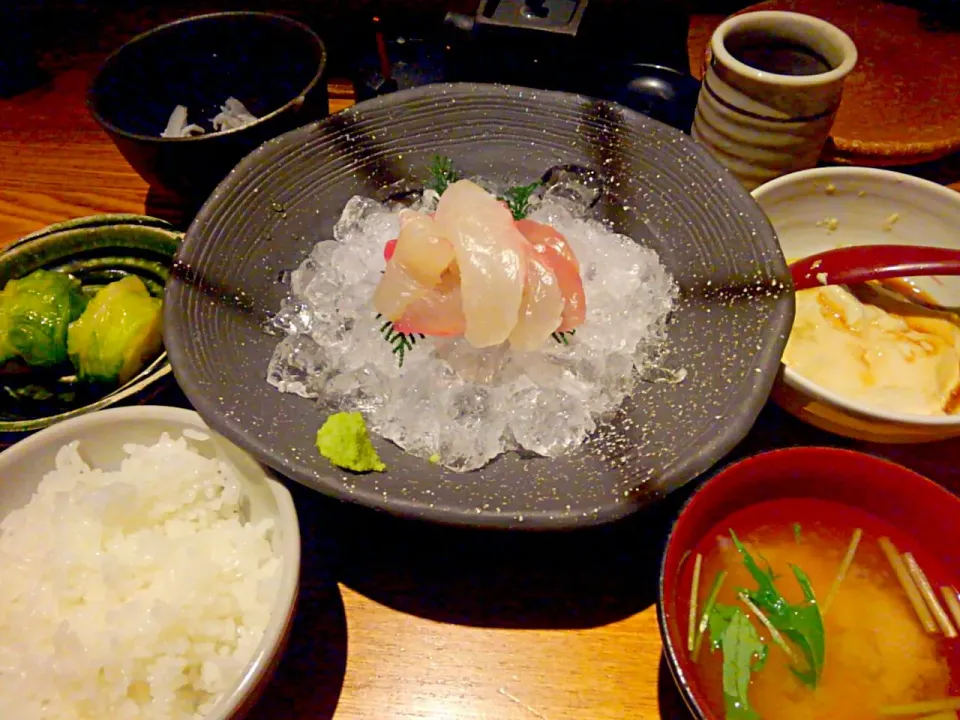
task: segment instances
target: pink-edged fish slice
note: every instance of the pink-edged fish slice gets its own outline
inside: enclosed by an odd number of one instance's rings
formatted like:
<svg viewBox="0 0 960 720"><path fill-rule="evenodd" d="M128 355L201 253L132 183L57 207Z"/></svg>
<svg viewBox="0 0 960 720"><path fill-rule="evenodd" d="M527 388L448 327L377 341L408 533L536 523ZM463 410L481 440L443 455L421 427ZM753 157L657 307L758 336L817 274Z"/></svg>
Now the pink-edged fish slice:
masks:
<svg viewBox="0 0 960 720"><path fill-rule="evenodd" d="M795 291L830 285L846 285L886 279L916 276L951 276L960 275L960 250L950 248L898 245L868 245L833 249L798 260L790 265Z"/></svg>

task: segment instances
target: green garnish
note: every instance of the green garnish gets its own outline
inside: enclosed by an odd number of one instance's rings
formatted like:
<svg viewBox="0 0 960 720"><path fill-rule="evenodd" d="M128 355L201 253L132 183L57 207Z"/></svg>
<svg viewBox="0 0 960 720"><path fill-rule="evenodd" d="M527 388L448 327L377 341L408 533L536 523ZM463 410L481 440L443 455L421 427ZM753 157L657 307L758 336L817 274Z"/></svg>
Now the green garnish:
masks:
<svg viewBox="0 0 960 720"><path fill-rule="evenodd" d="M711 611L708 623L711 640L711 650L721 649L723 655L722 676L726 720L759 720L759 716L750 706L748 698L749 685L752 673L761 670L766 661L767 647L760 639L755 628L743 611L736 607L716 603Z"/></svg>
<svg viewBox="0 0 960 720"><path fill-rule="evenodd" d="M432 159L429 167L430 177L427 183L427 187L442 195L452 183L456 182L459 178L451 159L445 156L435 155ZM537 181L528 185L518 186L508 189L501 199L505 201L515 220L520 220L527 216L531 197L541 185L541 181Z"/></svg>
<svg viewBox="0 0 960 720"><path fill-rule="evenodd" d="M735 613L742 612L739 608L732 606L719 603L715 603L710 610L707 619L707 626L710 639L709 646L711 651L715 651L721 648L721 638L732 620Z"/></svg>
<svg viewBox="0 0 960 720"><path fill-rule="evenodd" d="M793 523L793 529L794 537L797 544L799 544L801 540L801 525L798 523Z"/></svg>
<svg viewBox="0 0 960 720"><path fill-rule="evenodd" d="M380 459L370 440L362 414L358 412L340 412L329 416L317 433L316 445L321 455L326 458L335 466L361 473L374 471L381 472L386 471L386 466Z"/></svg>
<svg viewBox="0 0 960 720"><path fill-rule="evenodd" d="M532 195L541 185L541 181L537 181L528 185L514 187L506 191L504 197L511 212L515 220L520 220L524 219L529 211L529 202Z"/></svg>
<svg viewBox="0 0 960 720"><path fill-rule="evenodd" d="M721 570L716 576L707 597L698 626L692 657L695 662L697 661L704 637L707 633L710 616L712 615L713 609L720 591L727 576L727 570Z"/></svg>
<svg viewBox="0 0 960 720"><path fill-rule="evenodd" d="M567 345L569 344L568 337L576 334L576 329L572 329L568 331L559 331L555 332L551 335L556 342L562 344Z"/></svg>
<svg viewBox="0 0 960 720"><path fill-rule="evenodd" d="M771 625L797 645L804 654L807 664L807 669L790 668L797 678L810 687L816 687L822 673L825 653L824 630L822 616L809 580L805 573L795 565L789 565L804 594L805 601L797 606L787 603L774 585L774 575L771 569L762 570L731 529L730 534L747 570L758 584L758 590L744 590L745 595L764 613Z"/></svg>
<svg viewBox="0 0 960 720"><path fill-rule="evenodd" d="M417 333L402 333L395 330L392 321L386 321L381 326L379 331L387 342L392 346L392 351L398 358L399 367L403 366L405 354L408 350L412 350L416 343L417 339L424 339L425 335ZM382 315L378 313L376 319L382 319Z"/></svg>
<svg viewBox="0 0 960 720"><path fill-rule="evenodd" d="M439 155L435 155L432 159L429 169L432 176L426 185L441 195L445 192L449 185L456 181L458 178L457 174L453 167L453 161L449 158Z"/></svg>

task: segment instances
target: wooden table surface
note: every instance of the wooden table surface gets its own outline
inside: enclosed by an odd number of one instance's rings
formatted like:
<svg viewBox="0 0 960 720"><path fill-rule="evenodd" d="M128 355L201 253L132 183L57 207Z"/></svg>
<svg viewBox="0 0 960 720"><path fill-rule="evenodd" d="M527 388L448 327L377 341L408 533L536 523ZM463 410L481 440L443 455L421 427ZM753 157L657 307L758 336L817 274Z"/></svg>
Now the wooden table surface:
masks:
<svg viewBox="0 0 960 720"><path fill-rule="evenodd" d="M294 486L304 539L303 590L291 641L275 678L251 716L253 720L398 720L402 719L591 720L686 717L662 661L655 606L658 563L666 531L685 493L615 526L567 535L513 535L477 533L421 526L346 507ZM83 93L100 57L87 55L58 70L49 86L0 103L0 249L26 233L68 218L106 212L147 212L176 219L178 207L170 198L150 192L86 113ZM955 489L960 489L960 443L941 443L918 448L872 447L817 433L769 406L736 455L792 444L829 444L864 449L907 464ZM694 64L719 17L694 16L688 49ZM349 85L333 82L331 107L334 112L352 103ZM175 388L162 402L183 402Z"/></svg>

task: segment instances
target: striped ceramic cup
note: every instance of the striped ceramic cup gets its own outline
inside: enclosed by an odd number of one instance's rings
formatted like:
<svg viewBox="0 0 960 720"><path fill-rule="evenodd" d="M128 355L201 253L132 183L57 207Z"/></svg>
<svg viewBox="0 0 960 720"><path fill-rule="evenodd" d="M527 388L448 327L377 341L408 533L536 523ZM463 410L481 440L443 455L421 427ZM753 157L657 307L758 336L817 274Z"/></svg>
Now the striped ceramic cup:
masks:
<svg viewBox="0 0 960 720"><path fill-rule="evenodd" d="M856 64L857 52L854 43L844 31L816 17L791 12L761 11L732 16L719 26L712 37L691 134L722 164L732 171L749 190L775 177L815 166L826 141L841 98L844 80Z"/></svg>

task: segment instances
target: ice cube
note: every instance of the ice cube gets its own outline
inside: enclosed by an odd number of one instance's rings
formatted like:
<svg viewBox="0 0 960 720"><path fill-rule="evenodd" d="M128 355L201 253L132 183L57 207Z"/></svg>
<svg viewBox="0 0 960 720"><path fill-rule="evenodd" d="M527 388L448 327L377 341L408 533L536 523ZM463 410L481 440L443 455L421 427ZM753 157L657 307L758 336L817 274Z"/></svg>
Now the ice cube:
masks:
<svg viewBox="0 0 960 720"><path fill-rule="evenodd" d="M440 196L435 190L429 189L425 189L422 195L419 205L416 209L421 210L419 211L430 213L435 211L438 204Z"/></svg>
<svg viewBox="0 0 960 720"><path fill-rule="evenodd" d="M381 204L370 198L359 196L353 196L347 202L341 215L334 228L334 238L341 243L360 242L364 241L363 225L370 217L376 214L382 214L384 210Z"/></svg>
<svg viewBox="0 0 960 720"><path fill-rule="evenodd" d="M289 335L295 335L309 332L313 323L314 314L307 304L288 298L283 300L280 311L271 318L268 325L271 331Z"/></svg>
<svg viewBox="0 0 960 720"><path fill-rule="evenodd" d="M505 365L509 358L510 353L507 345L496 346L491 348L476 348L472 346L461 337L454 340L436 343L438 357L444 360L457 375L465 380L485 385L495 384L500 381Z"/></svg>
<svg viewBox="0 0 960 720"><path fill-rule="evenodd" d="M391 395L388 402L376 419L377 428L386 437L413 454L428 457L438 451L440 434L444 428L445 412L443 401L444 388L451 379L439 380L432 374L438 369L435 362L428 362L425 367L418 367L414 372L404 376L401 387Z"/></svg>
<svg viewBox="0 0 960 720"><path fill-rule="evenodd" d="M568 207L571 205L580 210L586 210L594 206L602 195L605 182L603 176L593 169L576 165L568 164L555 166L547 170L542 179L544 189L543 196L546 201L558 202Z"/></svg>
<svg viewBox="0 0 960 720"><path fill-rule="evenodd" d="M284 338L277 346L269 363L267 377L268 382L282 392L293 393L305 398L318 398L323 390L327 380L335 369L334 363L324 348L313 341L309 336L299 335Z"/></svg>
<svg viewBox="0 0 960 720"><path fill-rule="evenodd" d="M509 426L514 437L522 448L549 457L556 457L579 445L596 426L589 412L581 401L559 389L536 387L528 389L513 399L509 413Z"/></svg>
<svg viewBox="0 0 960 720"><path fill-rule="evenodd" d="M332 377L325 388L326 393L342 398L341 403L342 408L346 410L357 411L367 414L376 413L386 402L386 396L384 392L385 379L377 368L365 363L362 367L349 371L340 373Z"/></svg>
<svg viewBox="0 0 960 720"><path fill-rule="evenodd" d="M331 262L336 267L341 280L341 287L348 287L359 282L372 272L380 272L372 270L371 263L372 258L366 253L358 252L351 246L343 245L332 254Z"/></svg>

